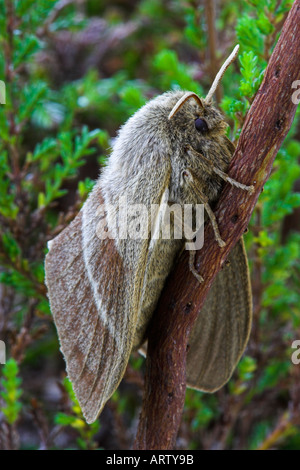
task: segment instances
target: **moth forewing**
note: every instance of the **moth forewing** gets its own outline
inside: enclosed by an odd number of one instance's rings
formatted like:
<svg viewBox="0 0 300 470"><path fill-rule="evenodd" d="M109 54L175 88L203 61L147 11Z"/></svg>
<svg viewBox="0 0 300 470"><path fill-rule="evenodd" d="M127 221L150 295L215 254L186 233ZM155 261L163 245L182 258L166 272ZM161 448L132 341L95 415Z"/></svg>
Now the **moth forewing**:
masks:
<svg viewBox="0 0 300 470"><path fill-rule="evenodd" d="M128 327L128 322L124 322L122 311L131 311L133 316L138 313L132 289L128 288L127 284L134 286L134 280L131 273L124 269L124 263L118 252L112 239L99 240L96 234L97 218L95 214L99 203L103 203L101 189L96 187L82 210L72 223L52 242L51 248L46 258L46 279L51 307L58 333L63 354L66 361L67 371L77 397L86 419L89 423L94 421L122 378L130 354L133 336ZM113 267L113 275L108 275L108 266Z"/></svg>
<svg viewBox="0 0 300 470"><path fill-rule="evenodd" d="M138 318L141 311L142 294L150 239L150 219L148 237L140 239L99 238L99 225L108 227L109 235L116 234L111 221L115 218L106 216L113 210L118 214L118 196L124 196L124 191L114 192L123 185L124 172L119 170L119 182L116 173L111 180L108 169L96 184L94 189L75 220L60 234L52 241L45 261L46 279L51 309L56 324L62 352L66 361L67 371L80 405L88 423L93 422L97 417L123 377L135 339L140 343L141 339L136 334L137 326L145 323ZM135 185L128 184L126 195L130 203L136 203L141 192L147 208L152 204L160 205L169 183L170 173L170 164L167 154L165 158L155 155L155 146L152 152L152 163L162 162L155 183L151 182L152 165L140 165L135 171ZM126 138L127 143L131 145L131 140ZM140 334L144 334L144 325Z"/></svg>

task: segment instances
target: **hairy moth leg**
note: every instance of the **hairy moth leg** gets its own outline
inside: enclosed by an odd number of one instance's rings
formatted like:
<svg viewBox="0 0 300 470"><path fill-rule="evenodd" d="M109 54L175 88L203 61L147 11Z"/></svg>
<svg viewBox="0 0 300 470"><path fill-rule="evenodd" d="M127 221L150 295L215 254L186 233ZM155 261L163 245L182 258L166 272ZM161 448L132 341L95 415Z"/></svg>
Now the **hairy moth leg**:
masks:
<svg viewBox="0 0 300 470"><path fill-rule="evenodd" d="M195 259L196 251L194 250L189 250L189 268L190 270L197 280L201 283L205 280L204 279L198 272L195 267ZM192 242L190 239L188 242Z"/></svg>
<svg viewBox="0 0 300 470"><path fill-rule="evenodd" d="M219 230L217 221L215 215L210 206L208 202L208 199L199 188L199 183L197 186L197 178L194 172L189 167L183 171L183 176L193 192L197 195L198 200L202 202L212 224L216 241L221 248L227 244L222 239ZM214 166L211 163L208 159L201 154L195 151L189 145L189 149L194 152L202 158L205 166L211 174L212 171L217 174L224 180L228 182L234 186L240 189L246 190L252 193L254 189L253 185L249 186L243 184L231 178L225 173ZM189 259L189 267L191 271L199 282L203 282L203 278L197 271L195 267L195 251L191 249Z"/></svg>
<svg viewBox="0 0 300 470"><path fill-rule="evenodd" d="M211 174L214 173L221 177L223 180L240 189L248 191L251 194L254 190L254 186L252 185L249 186L239 182L230 177L224 172L212 164L210 160L202 154L193 149L189 144L187 147L188 152L192 153L201 159L201 162L207 172Z"/></svg>
<svg viewBox="0 0 300 470"><path fill-rule="evenodd" d="M226 243L222 239L219 230L215 215L210 206L208 202L208 199L199 188L199 185L197 185L197 179L194 173L191 169L187 169L183 171L183 176L190 187L191 190L196 194L199 201L204 204L204 207L207 213L212 224L216 240L220 247L224 247Z"/></svg>

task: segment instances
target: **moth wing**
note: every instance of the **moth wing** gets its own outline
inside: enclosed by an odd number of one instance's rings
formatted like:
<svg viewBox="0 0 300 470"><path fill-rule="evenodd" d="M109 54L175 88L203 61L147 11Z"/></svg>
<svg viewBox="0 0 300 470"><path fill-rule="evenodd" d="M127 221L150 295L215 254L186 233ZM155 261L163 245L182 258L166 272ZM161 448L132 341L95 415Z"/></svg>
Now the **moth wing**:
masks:
<svg viewBox="0 0 300 470"><path fill-rule="evenodd" d="M50 250L45 260L46 280L51 308L57 329L61 347L66 362L67 372L84 415L88 423L94 422L119 384L124 374L132 348L143 283L149 239L124 241L125 250L131 253L131 262L126 263L116 247L115 240L109 238L101 239L97 236L98 225L102 217L99 207L105 207L101 187L97 184L80 212L71 224L50 243ZM153 203L159 203L162 195L169 183L169 169L161 167L160 175L151 189L151 195L147 194L147 189L143 180L143 193L147 198L153 197Z"/></svg>
<svg viewBox="0 0 300 470"><path fill-rule="evenodd" d="M240 239L228 256L228 261L217 275L203 307L199 313L196 323L190 335L189 346L187 357L187 386L201 391L214 392L223 386L230 378L246 347L250 332L252 317L252 299L247 257L242 239Z"/></svg>

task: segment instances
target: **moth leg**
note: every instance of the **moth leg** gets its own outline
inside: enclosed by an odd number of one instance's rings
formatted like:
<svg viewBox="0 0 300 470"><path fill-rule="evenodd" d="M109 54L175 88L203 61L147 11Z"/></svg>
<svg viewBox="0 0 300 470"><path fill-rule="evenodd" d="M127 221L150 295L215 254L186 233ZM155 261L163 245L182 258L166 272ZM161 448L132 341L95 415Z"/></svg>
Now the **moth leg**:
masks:
<svg viewBox="0 0 300 470"><path fill-rule="evenodd" d="M248 191L251 195L252 194L254 190L254 186L252 185L249 186L241 183L231 178L224 172L215 167L214 168L214 172L220 176L223 180L240 189Z"/></svg>
<svg viewBox="0 0 300 470"><path fill-rule="evenodd" d="M224 172L218 168L213 165L209 159L202 154L193 149L189 144L186 149L195 155L200 159L202 163L205 168L210 174L215 173L223 179L223 180L240 189L248 191L251 194L254 190L254 186L252 185L249 186L239 182L230 177Z"/></svg>
<svg viewBox="0 0 300 470"><path fill-rule="evenodd" d="M204 207L207 213L212 224L216 240L220 247L224 247L226 244L222 239L219 230L216 218L208 202L208 199L202 192L195 183L197 180L193 173L192 169L187 169L183 171L183 175L188 183L193 192L196 193L197 197L199 201L204 204Z"/></svg>
<svg viewBox="0 0 300 470"><path fill-rule="evenodd" d="M198 273L195 267L195 259L196 251L194 250L189 250L189 268L192 273L199 282L202 283L204 280L202 276Z"/></svg>
<svg viewBox="0 0 300 470"><path fill-rule="evenodd" d="M189 253L189 268L192 273L195 277L200 283L204 281L203 277L200 275L196 269L195 264L195 260L196 250L190 249L188 249ZM181 254L183 253L183 251L187 249L186 246L188 244L192 244L194 240L186 239L186 242L182 247L178 255L178 258L176 259L179 259ZM181 217L179 221L178 219L178 222L182 222ZM175 219L176 217L176 212L174 215Z"/></svg>

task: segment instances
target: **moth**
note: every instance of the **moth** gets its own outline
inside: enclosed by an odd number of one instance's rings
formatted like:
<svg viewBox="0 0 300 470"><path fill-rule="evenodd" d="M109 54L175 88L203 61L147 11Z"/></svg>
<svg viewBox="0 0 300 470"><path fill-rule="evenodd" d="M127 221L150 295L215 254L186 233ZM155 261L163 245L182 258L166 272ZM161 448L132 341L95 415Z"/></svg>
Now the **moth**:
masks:
<svg viewBox="0 0 300 470"><path fill-rule="evenodd" d="M133 115L120 130L107 163L87 200L76 217L49 245L49 251L45 259L46 281L50 303L69 377L87 422L91 423L97 418L123 377L131 352L142 347L147 338L147 327L158 301L166 279L187 240L154 236L159 232L163 207L174 202L182 206L186 204L203 204L209 222L213 225L216 241L216 249L221 249L224 244L211 206L218 198L224 181L250 192L253 188L228 177L226 171L235 148L225 134L227 125L221 113L212 103L212 97L226 69L237 55L238 45L222 66L205 100L192 92L170 91L152 99ZM190 337L190 346L187 359L187 386L211 393L224 385L229 379L246 346L251 325L251 291L246 253L242 238L230 253L229 260L216 278ZM149 222L146 237L132 238L116 233L116 227L125 231L119 201L125 194L129 205L141 204L147 208L156 207L155 218ZM201 283L202 279L194 264L194 251L190 250L190 269Z"/></svg>

